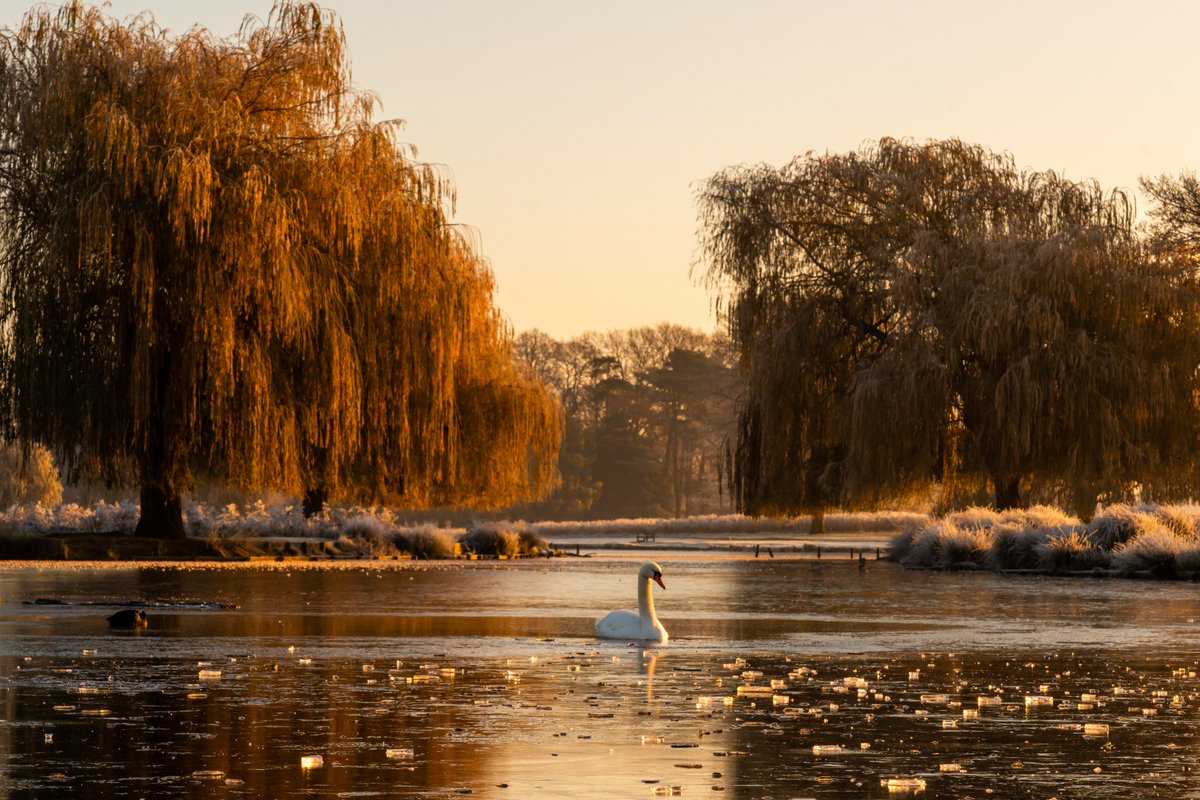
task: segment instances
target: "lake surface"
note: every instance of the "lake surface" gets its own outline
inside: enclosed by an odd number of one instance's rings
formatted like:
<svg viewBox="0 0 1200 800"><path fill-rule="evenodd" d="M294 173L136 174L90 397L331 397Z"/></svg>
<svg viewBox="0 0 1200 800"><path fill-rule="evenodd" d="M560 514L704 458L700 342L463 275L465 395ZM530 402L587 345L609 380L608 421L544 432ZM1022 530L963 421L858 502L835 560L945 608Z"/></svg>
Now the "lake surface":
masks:
<svg viewBox="0 0 1200 800"><path fill-rule="evenodd" d="M657 554L669 590L654 595L671 643L649 648L593 638L593 620L609 609L634 607L638 554L516 562L280 564L175 568L102 565L0 565L0 798L573 797L875 798L879 797L1200 798L1198 719L1200 715L1200 606L1196 584L911 572L885 562L846 560ZM148 609L150 627L138 632L109 630L105 617L134 602Z"/></svg>

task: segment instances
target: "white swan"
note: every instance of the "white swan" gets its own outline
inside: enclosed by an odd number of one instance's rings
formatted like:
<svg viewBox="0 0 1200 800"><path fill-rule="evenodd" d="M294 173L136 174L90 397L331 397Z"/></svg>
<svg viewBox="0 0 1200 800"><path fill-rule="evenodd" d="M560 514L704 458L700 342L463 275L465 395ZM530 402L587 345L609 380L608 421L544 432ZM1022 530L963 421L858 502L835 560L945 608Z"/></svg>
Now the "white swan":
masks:
<svg viewBox="0 0 1200 800"><path fill-rule="evenodd" d="M661 568L655 562L646 562L640 566L638 574L638 612L622 611L612 611L594 623L598 637L663 642L668 642L668 633L655 614L650 581L654 580L665 590Z"/></svg>

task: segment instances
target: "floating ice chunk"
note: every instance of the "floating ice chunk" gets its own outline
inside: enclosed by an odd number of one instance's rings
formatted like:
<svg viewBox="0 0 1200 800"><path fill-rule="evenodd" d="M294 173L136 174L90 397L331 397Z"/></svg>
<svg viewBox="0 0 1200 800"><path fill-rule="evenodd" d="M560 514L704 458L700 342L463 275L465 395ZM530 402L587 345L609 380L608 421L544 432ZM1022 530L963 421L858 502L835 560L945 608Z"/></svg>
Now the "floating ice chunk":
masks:
<svg viewBox="0 0 1200 800"><path fill-rule="evenodd" d="M957 721L952 719L948 719L946 720L942 720L941 725L942 729L953 729L957 728Z"/></svg>
<svg viewBox="0 0 1200 800"><path fill-rule="evenodd" d="M375 667L373 664L362 664L361 667L362 672L370 672L374 671Z"/></svg>
<svg viewBox="0 0 1200 800"><path fill-rule="evenodd" d="M1053 706L1054 702L1054 698L1044 695L1025 695L1025 703L1026 707L1046 707Z"/></svg>
<svg viewBox="0 0 1200 800"><path fill-rule="evenodd" d="M224 778L225 774L222 770L197 770L192 773L192 778L202 779L215 780Z"/></svg>
<svg viewBox="0 0 1200 800"><path fill-rule="evenodd" d="M950 762L948 763L943 763L939 764L939 771L943 773L962 773L966 771L962 765L956 762Z"/></svg>
<svg viewBox="0 0 1200 800"><path fill-rule="evenodd" d="M977 709L963 708L962 711L962 715L964 720L973 720L979 718L979 712Z"/></svg>
<svg viewBox="0 0 1200 800"><path fill-rule="evenodd" d="M302 657L298 659L298 664L306 666L313 664L312 658L306 657Z"/></svg>
<svg viewBox="0 0 1200 800"><path fill-rule="evenodd" d="M772 702L774 706L788 705L790 702L790 697L783 695L779 695L775 694L777 695L772 695Z"/></svg>
<svg viewBox="0 0 1200 800"><path fill-rule="evenodd" d="M410 760L414 758L414 752L413 748L405 747L400 747L396 748L387 748L385 754L387 758L397 760Z"/></svg>
<svg viewBox="0 0 1200 800"><path fill-rule="evenodd" d="M83 655L96 655L98 650L94 649L85 649L81 650Z"/></svg>
<svg viewBox="0 0 1200 800"><path fill-rule="evenodd" d="M1083 732L1085 736L1108 736L1110 728L1108 724L1098 723L1085 723L1083 726Z"/></svg>
<svg viewBox="0 0 1200 800"><path fill-rule="evenodd" d="M737 688L737 694L741 696L760 697L766 697L772 695L771 687L767 686L749 685L739 685Z"/></svg>
<svg viewBox="0 0 1200 800"><path fill-rule="evenodd" d="M53 743L53 733L44 733L44 743Z"/></svg>
<svg viewBox="0 0 1200 800"><path fill-rule="evenodd" d="M922 694L920 697L921 704L930 705L945 705L949 703L949 695L945 694Z"/></svg>
<svg viewBox="0 0 1200 800"><path fill-rule="evenodd" d="M922 792L926 789L926 784L924 780L919 778L890 778L886 779L881 779L881 785L887 788L889 792Z"/></svg>
<svg viewBox="0 0 1200 800"><path fill-rule="evenodd" d="M773 679L769 682L772 689L782 689L786 688L786 681L782 679Z"/></svg>
<svg viewBox="0 0 1200 800"><path fill-rule="evenodd" d="M319 755L306 755L300 757L300 765L302 769L311 769L318 768L323 766L323 756Z"/></svg>
<svg viewBox="0 0 1200 800"><path fill-rule="evenodd" d="M814 745L812 749L814 755L819 756L843 754L845 751L842 745L833 744L831 745Z"/></svg>
<svg viewBox="0 0 1200 800"><path fill-rule="evenodd" d="M198 675L199 680L220 680L222 676L221 670L209 669L200 669Z"/></svg>
<svg viewBox="0 0 1200 800"><path fill-rule="evenodd" d="M203 692L191 692L186 695L186 699L192 700L203 699L207 698L207 694Z"/></svg>
<svg viewBox="0 0 1200 800"><path fill-rule="evenodd" d="M981 696L977 698L977 707L979 708L996 706L1000 706L1002 703L1002 698L999 696Z"/></svg>
<svg viewBox="0 0 1200 800"><path fill-rule="evenodd" d="M843 684L849 688L853 688L864 689L868 687L868 682L863 678L855 676L851 676L842 678Z"/></svg>
<svg viewBox="0 0 1200 800"><path fill-rule="evenodd" d="M915 681L920 680L921 674L921 670L917 670L908 672L908 681Z"/></svg>

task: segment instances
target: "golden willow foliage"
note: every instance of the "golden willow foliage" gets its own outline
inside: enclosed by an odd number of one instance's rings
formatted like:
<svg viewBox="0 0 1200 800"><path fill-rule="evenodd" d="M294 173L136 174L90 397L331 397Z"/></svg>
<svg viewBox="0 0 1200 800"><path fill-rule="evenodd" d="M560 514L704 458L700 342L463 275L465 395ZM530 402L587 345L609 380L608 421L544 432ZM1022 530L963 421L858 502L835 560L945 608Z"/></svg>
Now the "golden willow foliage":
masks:
<svg viewBox="0 0 1200 800"><path fill-rule="evenodd" d="M396 125L373 122L374 98L353 89L341 26L332 14L306 2L279 2L266 22L249 20L235 38L219 39L200 27L172 37L145 15L120 22L76 1L59 9L35 8L17 29L0 32L0 227L5 265L0 286L8 312L2 345L7 412L20 437L52 443L71 473L117 483L139 482L172 499L202 473L247 487L312 488L412 503L505 503L546 490L557 447L558 410L544 388L517 373L509 332L495 319L490 272L445 221L450 187L395 140ZM505 406L503 422L487 430L488 459L476 461L481 444L463 431L488 404Z"/></svg>
<svg viewBox="0 0 1200 800"><path fill-rule="evenodd" d="M1179 477L1195 438L1196 294L1195 263L1178 249L1142 241L1132 228L1132 209L1125 196L1048 173L1018 172L1010 158L955 140L919 144L887 139L852 154L802 157L783 167L734 168L712 177L700 194L709 284L719 291L732 335L741 352L745 384L739 436L734 455L733 488L744 509L754 512L814 511L835 503L873 503L944 482L951 498L988 482L999 506L1017 505L1031 488L1056 490L1086 511L1101 493L1118 494L1134 481L1162 483L1165 476Z"/></svg>

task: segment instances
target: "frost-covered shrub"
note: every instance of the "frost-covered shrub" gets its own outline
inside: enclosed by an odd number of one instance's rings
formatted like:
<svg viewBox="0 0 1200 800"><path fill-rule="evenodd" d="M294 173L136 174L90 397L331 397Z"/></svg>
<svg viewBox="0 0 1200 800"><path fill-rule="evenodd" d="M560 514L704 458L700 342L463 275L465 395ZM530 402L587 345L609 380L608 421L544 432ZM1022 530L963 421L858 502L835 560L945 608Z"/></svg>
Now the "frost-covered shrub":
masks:
<svg viewBox="0 0 1200 800"><path fill-rule="evenodd" d="M398 549L411 555L415 558L429 560L454 558L454 542L449 533L431 526L424 527L401 531L396 534L394 540Z"/></svg>
<svg viewBox="0 0 1200 800"><path fill-rule="evenodd" d="M1146 532L1163 529L1163 524L1152 514L1124 505L1115 505L1107 508L1088 525L1087 534L1090 540L1099 547L1110 550Z"/></svg>
<svg viewBox="0 0 1200 800"><path fill-rule="evenodd" d="M32 447L26 459L19 444L5 443L0 448L0 511L15 506L40 505L48 509L58 505L62 500L63 489L58 470L49 451L39 445Z"/></svg>
<svg viewBox="0 0 1200 800"><path fill-rule="evenodd" d="M1011 520L1026 528L1034 528L1047 529L1069 527L1081 524L1079 519L1055 507L1043 505L1037 505L1024 509L1015 509L1005 512L1004 516L1006 521Z"/></svg>
<svg viewBox="0 0 1200 800"><path fill-rule="evenodd" d="M981 566L985 563L990 543L990 536L988 531L972 529L958 529L944 530L937 538L937 546L940 553L939 566L953 567L958 566Z"/></svg>
<svg viewBox="0 0 1200 800"><path fill-rule="evenodd" d="M522 555L534 555L543 554L549 551L550 547L549 542L542 536L535 532L528 530L522 530L518 533L519 543L519 550Z"/></svg>
<svg viewBox="0 0 1200 800"><path fill-rule="evenodd" d="M914 540L925 526L911 526L903 529L889 540L887 547L888 558L905 564Z"/></svg>
<svg viewBox="0 0 1200 800"><path fill-rule="evenodd" d="M520 536L516 531L493 524L482 524L474 527L462 535L459 540L464 551L478 555L516 557L520 552Z"/></svg>
<svg viewBox="0 0 1200 800"><path fill-rule="evenodd" d="M982 507L971 507L945 516L944 521L957 528L963 529L967 528L978 529L990 528L1001 522L1001 514L993 509Z"/></svg>
<svg viewBox="0 0 1200 800"><path fill-rule="evenodd" d="M999 524L990 530L990 545L988 549L988 564L996 569L1038 569L1038 546L1044 543L1051 534L1047 529L1019 527L1011 524Z"/></svg>
<svg viewBox="0 0 1200 800"><path fill-rule="evenodd" d="M1176 553L1175 560L1176 566L1178 573L1183 574L1195 575L1200 572L1200 546L1195 542L1189 542L1185 548Z"/></svg>
<svg viewBox="0 0 1200 800"><path fill-rule="evenodd" d="M1151 511L1159 521L1168 529L1183 540L1194 540L1198 538L1197 522L1200 517L1200 507L1193 505L1167 505L1154 507Z"/></svg>
<svg viewBox="0 0 1200 800"><path fill-rule="evenodd" d="M971 527L961 528L946 520L939 520L910 535L906 532L893 539L892 552L905 548L905 554L898 558L904 565L912 567L934 567L941 568L971 566L978 566L984 563L989 543L988 531ZM909 538L907 548L895 544L896 539Z"/></svg>
<svg viewBox="0 0 1200 800"><path fill-rule="evenodd" d="M1125 574L1146 571L1157 577L1174 577L1177 573L1176 556L1194 549L1194 543L1180 538L1163 525L1141 533L1114 548L1112 555L1113 567Z"/></svg>
<svg viewBox="0 0 1200 800"><path fill-rule="evenodd" d="M1096 546L1082 531L1074 530L1069 532L1052 534L1043 542L1036 546L1037 564L1038 568L1050 572L1063 572L1084 571L1098 568L1105 569L1110 566L1112 559L1111 553Z"/></svg>

